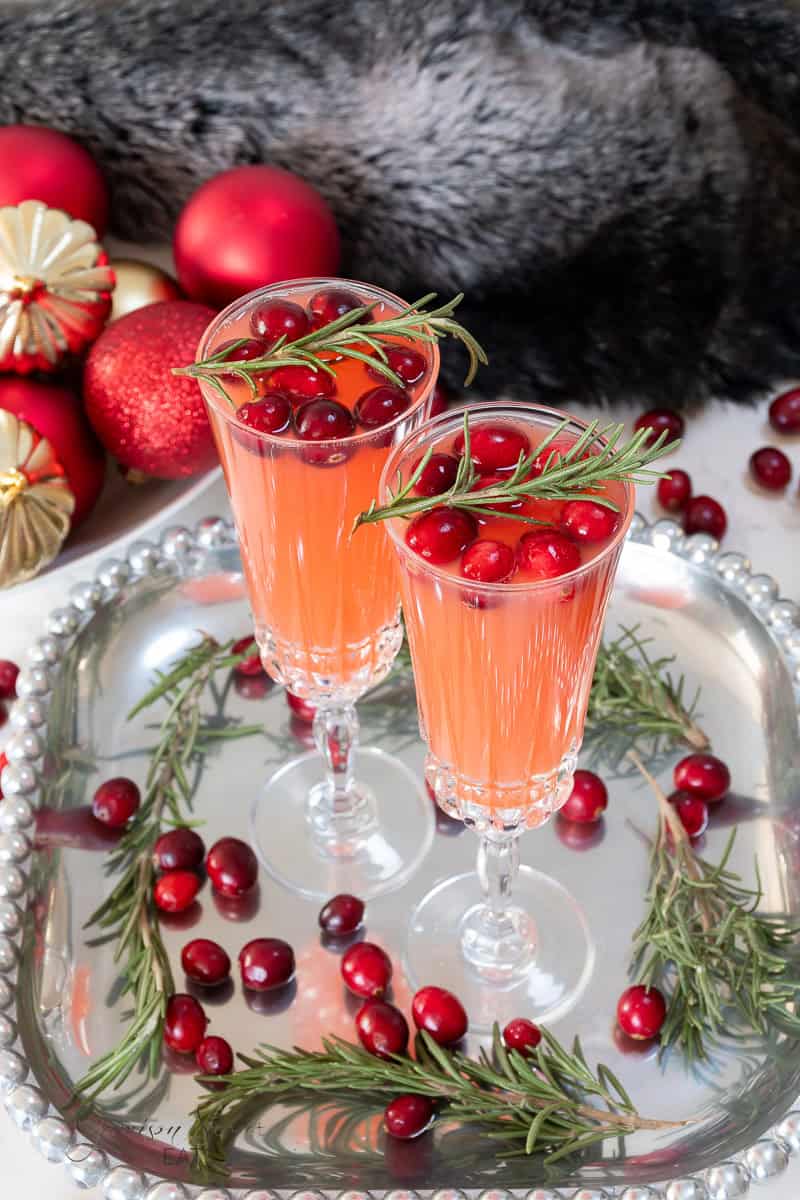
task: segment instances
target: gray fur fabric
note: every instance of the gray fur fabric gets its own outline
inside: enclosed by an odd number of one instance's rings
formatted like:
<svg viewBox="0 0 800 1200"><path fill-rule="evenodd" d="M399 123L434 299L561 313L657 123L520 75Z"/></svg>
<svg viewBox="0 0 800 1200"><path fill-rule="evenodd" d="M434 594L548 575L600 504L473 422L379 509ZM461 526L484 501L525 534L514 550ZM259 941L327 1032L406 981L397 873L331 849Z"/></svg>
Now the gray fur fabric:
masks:
<svg viewBox="0 0 800 1200"><path fill-rule="evenodd" d="M428 290L468 293L462 314L491 353L480 389L555 402L630 397L679 405L711 393L746 396L771 378L800 372L800 11L793 0L235 0L62 0L24 7L0 0L0 122L48 123L80 138L99 159L111 180L117 230L134 238L168 235L177 210L200 182L232 164L274 162L307 176L331 202L343 232L347 272L412 297ZM447 369L455 379L461 363L449 360Z"/></svg>

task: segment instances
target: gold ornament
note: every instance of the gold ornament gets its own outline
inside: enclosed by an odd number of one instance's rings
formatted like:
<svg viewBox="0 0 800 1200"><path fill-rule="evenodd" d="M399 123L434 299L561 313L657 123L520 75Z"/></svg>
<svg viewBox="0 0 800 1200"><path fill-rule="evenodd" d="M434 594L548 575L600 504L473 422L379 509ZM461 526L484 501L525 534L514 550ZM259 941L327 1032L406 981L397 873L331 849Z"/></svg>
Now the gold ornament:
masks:
<svg viewBox="0 0 800 1200"><path fill-rule="evenodd" d="M6 411L0 411L0 587L7 587L31 578L56 557L70 529L75 504L74 497L50 442L40 436L24 421Z"/></svg>
<svg viewBox="0 0 800 1200"><path fill-rule="evenodd" d="M183 294L177 283L168 273L149 263L133 259L122 258L113 260L111 264L116 280L109 323L135 310L150 304L181 298Z"/></svg>

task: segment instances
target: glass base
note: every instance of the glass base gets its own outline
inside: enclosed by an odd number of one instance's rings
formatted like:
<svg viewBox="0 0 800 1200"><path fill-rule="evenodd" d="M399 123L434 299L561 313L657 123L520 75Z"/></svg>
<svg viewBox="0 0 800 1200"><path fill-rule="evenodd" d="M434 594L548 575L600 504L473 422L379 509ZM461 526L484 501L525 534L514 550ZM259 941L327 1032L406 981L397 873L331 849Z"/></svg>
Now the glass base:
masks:
<svg viewBox="0 0 800 1200"><path fill-rule="evenodd" d="M595 964L596 950L584 912L569 892L557 881L529 867L521 867L514 883L514 904L509 921L495 938L491 917L482 903L479 879L476 873L468 873L443 881L425 896L411 916L405 962L406 973L412 989L431 984L448 988L458 996L469 1014L471 1033L490 1033L494 1021L502 1026L514 1017L551 1022L566 1014L579 1000L590 980Z"/></svg>
<svg viewBox="0 0 800 1200"><path fill-rule="evenodd" d="M283 886L309 899L326 899L345 891L366 900L401 887L414 874L431 848L435 827L435 812L421 780L399 760L379 749L359 749L355 762L356 803L344 817L331 816L325 791L323 760L317 752L309 752L276 771L251 808L251 832L254 849L266 870Z"/></svg>

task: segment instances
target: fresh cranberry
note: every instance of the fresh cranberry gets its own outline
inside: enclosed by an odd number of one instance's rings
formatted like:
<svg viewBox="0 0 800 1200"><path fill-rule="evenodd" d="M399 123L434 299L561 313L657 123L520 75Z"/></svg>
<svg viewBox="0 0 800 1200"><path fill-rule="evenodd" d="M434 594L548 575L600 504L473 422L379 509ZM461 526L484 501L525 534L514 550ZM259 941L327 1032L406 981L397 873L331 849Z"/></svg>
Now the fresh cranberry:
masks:
<svg viewBox="0 0 800 1200"><path fill-rule="evenodd" d="M200 887L200 880L194 872L189 870L175 870L164 873L157 881L154 888L154 900L157 907L162 911L168 913L179 913L188 909L195 899Z"/></svg>
<svg viewBox="0 0 800 1200"><path fill-rule="evenodd" d="M260 339L251 338L246 340L234 350L233 349L238 339L230 339L217 346L214 352L218 354L224 350L230 352L224 357L232 362L250 362L267 356L269 351L269 345ZM232 372L229 378L236 378Z"/></svg>
<svg viewBox="0 0 800 1200"><path fill-rule="evenodd" d="M475 480L470 490L476 492L492 490L503 484L507 478L499 474L485 474ZM486 502L485 507L493 512L502 513L512 512L521 509L523 505L523 500L509 500L503 501Z"/></svg>
<svg viewBox="0 0 800 1200"><path fill-rule="evenodd" d="M477 536L477 525L473 517L465 511L442 506L420 514L411 521L406 531L406 544L424 559L434 565L453 561Z"/></svg>
<svg viewBox="0 0 800 1200"><path fill-rule="evenodd" d="M138 810L140 805L140 790L133 781L125 777L117 777L106 781L98 787L94 794L92 804L93 816L104 824L113 828L124 826Z"/></svg>
<svg viewBox="0 0 800 1200"><path fill-rule="evenodd" d="M592 824L600 819L608 804L608 793L603 780L596 774L587 770L576 770L574 777L572 793L560 810L561 816L566 820L582 824Z"/></svg>
<svg viewBox="0 0 800 1200"><path fill-rule="evenodd" d="M202 864L205 853L204 843L196 831L188 827L178 827L160 835L154 846L153 855L155 868L162 871L198 869Z"/></svg>
<svg viewBox="0 0 800 1200"><path fill-rule="evenodd" d="M271 343L282 337L291 343L309 332L310 324L308 316L302 307L290 301L278 299L272 299L261 304L253 310L250 319L250 329L256 337Z"/></svg>
<svg viewBox="0 0 800 1200"><path fill-rule="evenodd" d="M263 669L254 636L250 635L237 640L233 645L230 652L234 655L239 655L252 648L254 652L235 665L234 670L237 675L252 676L261 674Z"/></svg>
<svg viewBox="0 0 800 1200"><path fill-rule="evenodd" d="M669 800L675 808L684 829L690 838L695 838L701 836L707 828L709 817L708 806L702 798L686 792L676 791L669 796Z"/></svg>
<svg viewBox="0 0 800 1200"><path fill-rule="evenodd" d="M574 441L566 442L562 440L555 440L538 452L532 463L530 474L531 478L537 478L544 472L546 468L553 469L561 464L562 459L572 448ZM590 456L588 452L581 455L584 459Z"/></svg>
<svg viewBox="0 0 800 1200"><path fill-rule="evenodd" d="M676 764L673 774L675 788L699 797L709 803L714 803L722 800L729 790L731 781L730 772L725 763L716 756L706 753L695 753L685 757Z"/></svg>
<svg viewBox="0 0 800 1200"><path fill-rule="evenodd" d="M667 434L666 443L682 438L685 427L683 416L673 410L663 409L654 409L646 412L638 417L634 424L634 429L638 431L645 428L650 430L650 434L644 445L650 446L663 432Z"/></svg>
<svg viewBox="0 0 800 1200"><path fill-rule="evenodd" d="M257 859L251 847L239 839L232 837L224 837L216 842L209 851L206 860L206 869L213 888L222 895L235 898L243 895L253 887L257 881L258 869Z"/></svg>
<svg viewBox="0 0 800 1200"><path fill-rule="evenodd" d="M441 494L450 489L455 481L459 465L458 459L451 455L442 453L433 453L422 471L414 489L417 495L428 497ZM421 460L414 464L413 471L417 469Z"/></svg>
<svg viewBox="0 0 800 1200"><path fill-rule="evenodd" d="M2 773L5 767L9 765L9 761L6 753L4 751L0 753L0 782L2 778ZM4 798L4 794L2 790L2 786L0 786L0 799Z"/></svg>
<svg viewBox="0 0 800 1200"><path fill-rule="evenodd" d="M266 378L267 390L286 394L296 404L322 397L331 397L335 392L335 378L326 371L318 370L311 366L294 364L278 367L271 370Z"/></svg>
<svg viewBox="0 0 800 1200"><path fill-rule="evenodd" d="M358 295L344 289L332 288L319 291L312 296L309 304L309 308L312 315L312 328L316 330L336 320L347 313L364 305L365 301L360 299ZM371 320L370 315L366 315L359 321L366 322Z"/></svg>
<svg viewBox="0 0 800 1200"><path fill-rule="evenodd" d="M371 942L358 942L347 950L341 961L340 969L343 980L350 991L357 995L368 998L376 998L384 994L390 982L393 970L391 961L383 949Z"/></svg>
<svg viewBox="0 0 800 1200"><path fill-rule="evenodd" d="M297 411L295 421L297 433L302 440L313 441L344 438L354 434L355 424L352 413L344 406L333 400L318 399L305 404Z"/></svg>
<svg viewBox="0 0 800 1200"><path fill-rule="evenodd" d="M403 1140L409 1140L422 1134L430 1125L433 1119L434 1111L433 1101L428 1097L414 1094L408 1094L397 1097L388 1104L384 1111L384 1127L391 1136Z"/></svg>
<svg viewBox="0 0 800 1200"><path fill-rule="evenodd" d="M231 962L228 954L219 944L209 939L197 938L185 944L181 954L181 962L184 972L193 982L213 987L226 980L230 975Z"/></svg>
<svg viewBox="0 0 800 1200"><path fill-rule="evenodd" d="M237 419L254 431L269 434L279 434L287 430L291 422L292 406L290 399L286 394L276 391L261 399L245 403L236 412Z"/></svg>
<svg viewBox="0 0 800 1200"><path fill-rule="evenodd" d="M365 907L364 902L354 896L344 893L335 896L326 903L321 910L318 917L318 922L322 930L326 933L333 936L344 936L352 933L361 926L363 922Z"/></svg>
<svg viewBox="0 0 800 1200"><path fill-rule="evenodd" d="M17 664L10 660L0 660L0 699L5 700L13 700L16 696L16 684L19 671Z"/></svg>
<svg viewBox="0 0 800 1200"><path fill-rule="evenodd" d="M767 490L778 491L783 490L787 485L791 477L791 465L789 459L780 449L768 446L756 450L750 457L749 464L751 473L756 481Z"/></svg>
<svg viewBox="0 0 800 1200"><path fill-rule="evenodd" d="M366 429L376 429L388 424L408 408L411 402L410 394L403 389L387 383L371 389L361 395L356 403L354 411L357 422Z"/></svg>
<svg viewBox="0 0 800 1200"><path fill-rule="evenodd" d="M783 434L791 434L800 431L800 388L794 388L777 396L769 406L769 421L775 430Z"/></svg>
<svg viewBox="0 0 800 1200"><path fill-rule="evenodd" d="M425 357L416 350L410 347L398 345L385 346L386 364L406 386L412 386L422 379L426 371L427 365ZM379 380L385 380L385 376L374 367L367 367L367 373L372 377Z"/></svg>
<svg viewBox="0 0 800 1200"><path fill-rule="evenodd" d="M447 389L438 379L433 390L429 406L428 415L431 419L447 411L451 398Z"/></svg>
<svg viewBox="0 0 800 1200"><path fill-rule="evenodd" d="M506 1025L502 1032L503 1042L508 1049L515 1050L526 1056L531 1055L541 1041L542 1035L538 1026L526 1018L515 1018Z"/></svg>
<svg viewBox="0 0 800 1200"><path fill-rule="evenodd" d="M554 529L540 528L523 535L517 546L517 562L520 569L530 572L538 579L553 579L575 570L580 564L580 556L577 546L568 537Z"/></svg>
<svg viewBox="0 0 800 1200"><path fill-rule="evenodd" d="M383 1001L371 999L365 1002L356 1015L355 1022L359 1039L366 1050L380 1058L387 1058L393 1055L400 1055L405 1052L408 1044L409 1030L405 1017L396 1007Z"/></svg>
<svg viewBox="0 0 800 1200"><path fill-rule="evenodd" d="M498 583L509 579L515 570L516 563L514 551L506 544L488 539L478 539L464 551L461 561L461 572L464 577L474 581L488 583Z"/></svg>
<svg viewBox="0 0 800 1200"><path fill-rule="evenodd" d="M707 495L693 496L687 504L684 515L684 529L687 534L702 532L708 533L716 539L721 540L725 533L727 526L727 519L725 511L718 501Z"/></svg>
<svg viewBox="0 0 800 1200"><path fill-rule="evenodd" d="M529 454L530 444L527 437L513 425L497 423L491 424L486 423L470 430L470 457L476 469L481 473L507 470L515 467L521 456ZM463 454L465 444L463 430L455 439L454 448L458 454Z"/></svg>
<svg viewBox="0 0 800 1200"><path fill-rule="evenodd" d="M691 479L687 472L681 469L674 469L669 473L659 480L657 486L657 498L662 507L671 512L675 512L683 510L691 498L692 490Z"/></svg>
<svg viewBox="0 0 800 1200"><path fill-rule="evenodd" d="M283 940L276 938L255 938L245 945L239 955L239 960L242 982L245 987L254 991L265 991L284 985L293 978L295 971L295 957L291 946Z"/></svg>
<svg viewBox="0 0 800 1200"><path fill-rule="evenodd" d="M237 695L248 701L263 700L270 692L275 683L263 672L257 675L251 676L234 675L234 689Z"/></svg>
<svg viewBox="0 0 800 1200"><path fill-rule="evenodd" d="M443 988L435 986L426 986L417 991L412 1000L412 1014L414 1022L418 1029L426 1031L438 1044L446 1046L457 1042L466 1034L468 1026L467 1015L461 1003L453 993Z"/></svg>
<svg viewBox="0 0 800 1200"><path fill-rule="evenodd" d="M211 1036L203 1039L196 1051L196 1061L201 1074L209 1076L224 1076L231 1073L234 1063L233 1051L229 1043L224 1039L218 1036Z"/></svg>
<svg viewBox="0 0 800 1200"><path fill-rule="evenodd" d="M316 711L316 707L307 700L297 696L287 690L285 693L288 706L296 718L301 721L311 724L313 722Z"/></svg>
<svg viewBox="0 0 800 1200"><path fill-rule="evenodd" d="M176 993L167 1002L164 1026L164 1041L169 1048L179 1054L194 1054L202 1042L208 1022L203 1008L195 998L187 994Z"/></svg>
<svg viewBox="0 0 800 1200"><path fill-rule="evenodd" d="M617 528L619 519L618 514L605 506L589 500L575 500L565 503L561 516L561 529L576 541L591 544L601 542L611 538Z"/></svg>
<svg viewBox="0 0 800 1200"><path fill-rule="evenodd" d="M663 1026L666 1015L666 1002L661 992L655 987L648 988L643 985L634 985L625 990L618 1001L617 1010L617 1021L623 1032L635 1040L651 1039L657 1036Z"/></svg>

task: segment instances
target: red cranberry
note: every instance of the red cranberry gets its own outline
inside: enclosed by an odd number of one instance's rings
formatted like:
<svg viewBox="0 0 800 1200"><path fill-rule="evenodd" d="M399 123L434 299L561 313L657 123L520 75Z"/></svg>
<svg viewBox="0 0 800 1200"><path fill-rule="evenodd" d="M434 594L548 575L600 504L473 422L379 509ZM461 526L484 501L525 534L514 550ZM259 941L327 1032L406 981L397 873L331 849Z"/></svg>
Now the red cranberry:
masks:
<svg viewBox="0 0 800 1200"><path fill-rule="evenodd" d="M231 649L231 654L238 655L252 648L254 652L233 667L236 674L246 676L256 676L261 674L263 669L254 636L250 635L242 638L235 642Z"/></svg>
<svg viewBox="0 0 800 1200"><path fill-rule="evenodd" d="M313 367L304 365L285 365L271 370L266 379L267 390L287 394L295 404L322 397L332 396L335 392L335 378L326 371L318 370Z"/></svg>
<svg viewBox="0 0 800 1200"><path fill-rule="evenodd" d="M249 701L263 700L270 692L273 686L273 681L262 672L258 675L249 676L235 675L234 682L234 689L239 696Z"/></svg>
<svg viewBox="0 0 800 1200"><path fill-rule="evenodd" d="M441 382L437 380L432 393L428 414L429 418L436 417L447 410L450 402L450 395L447 389Z"/></svg>
<svg viewBox="0 0 800 1200"><path fill-rule="evenodd" d="M373 943L365 942L358 942L347 950L341 961L340 969L343 980L350 991L357 995L368 998L383 996L391 979L393 970L391 961L383 949Z"/></svg>
<svg viewBox="0 0 800 1200"><path fill-rule="evenodd" d="M229 339L216 347L215 353L218 354L224 350L230 352L224 357L232 362L249 362L266 357L269 351L269 345L260 339L251 338L246 340L233 351L237 339ZM232 372L229 378L235 378Z"/></svg>
<svg viewBox="0 0 800 1200"><path fill-rule="evenodd" d="M450 489L455 481L459 465L458 460L452 455L441 453L434 453L427 462L415 486L414 490L417 495L428 497L441 494ZM420 459L414 464L413 471L418 468Z"/></svg>
<svg viewBox="0 0 800 1200"><path fill-rule="evenodd" d="M591 544L604 541L612 537L618 525L619 518L618 513L594 501L584 500L575 500L565 503L561 516L561 528L576 541Z"/></svg>
<svg viewBox="0 0 800 1200"><path fill-rule="evenodd" d="M417 990L412 1002L412 1014L414 1022L418 1029L426 1031L438 1044L446 1046L455 1043L466 1034L468 1026L467 1015L461 1003L454 994L443 988L435 986L427 986Z"/></svg>
<svg viewBox="0 0 800 1200"><path fill-rule="evenodd" d="M405 1052L408 1044L409 1030L405 1017L396 1007L383 1001L373 999L365 1002L356 1015L355 1022L359 1039L366 1050L380 1058L387 1058L393 1055L400 1055Z"/></svg>
<svg viewBox="0 0 800 1200"><path fill-rule="evenodd" d="M200 881L198 877L193 871L185 870L174 870L164 874L156 881L154 889L154 900L157 907L162 911L168 913L179 913L185 911L193 903L200 887Z"/></svg>
<svg viewBox="0 0 800 1200"><path fill-rule="evenodd" d="M683 510L691 498L692 488L690 476L683 469L674 469L657 482L657 498L662 507L671 512L675 512Z"/></svg>
<svg viewBox="0 0 800 1200"><path fill-rule="evenodd" d="M526 1018L515 1018L508 1023L503 1030L503 1042L508 1049L515 1050L526 1056L531 1055L541 1041L542 1036L539 1027Z"/></svg>
<svg viewBox="0 0 800 1200"><path fill-rule="evenodd" d="M666 1015L666 1002L660 991L653 987L648 988L643 985L634 985L625 990L618 1001L617 1010L617 1021L623 1032L635 1040L651 1039L657 1036L663 1026Z"/></svg>
<svg viewBox="0 0 800 1200"><path fill-rule="evenodd" d="M707 828L709 817L708 806L701 797L692 795L686 792L676 791L669 796L669 800L674 806L684 829L690 838L700 837Z"/></svg>
<svg viewBox="0 0 800 1200"><path fill-rule="evenodd" d="M684 515L684 529L687 534L702 532L708 533L716 539L721 540L725 533L727 526L727 518L724 508L712 497L705 495L693 496L687 504Z"/></svg>
<svg viewBox="0 0 800 1200"><path fill-rule="evenodd" d="M245 987L254 991L266 991L283 985L291 980L295 972L295 957L291 946L283 940L276 938L256 938L245 945L239 955L239 960L242 982Z"/></svg>
<svg viewBox="0 0 800 1200"><path fill-rule="evenodd" d="M791 434L800 431L800 388L794 388L777 396L769 406L769 420L773 428L781 434Z"/></svg>
<svg viewBox="0 0 800 1200"><path fill-rule="evenodd" d="M384 348L387 358L386 364L406 386L412 386L422 379L426 371L427 365L425 357L418 351L410 347L398 345L389 345ZM367 373L372 377L379 380L385 380L385 376L374 367L367 367Z"/></svg>
<svg viewBox="0 0 800 1200"><path fill-rule="evenodd" d="M0 753L0 779L1 781L3 769L10 764L6 753L4 751ZM4 794L0 785L0 799L4 798Z"/></svg>
<svg viewBox="0 0 800 1200"><path fill-rule="evenodd" d="M17 664L10 660L0 660L0 699L5 700L10 700L16 698L16 684L19 671Z"/></svg>
<svg viewBox="0 0 800 1200"><path fill-rule="evenodd" d="M461 572L464 577L474 581L489 583L496 583L508 580L514 572L516 564L514 552L509 546L503 543L487 539L478 539L464 551L461 561Z"/></svg>
<svg viewBox="0 0 800 1200"><path fill-rule="evenodd" d="M536 579L554 579L576 569L580 564L580 556L577 546L568 538L554 529L546 528L539 528L522 536L517 547L517 561L519 568L533 574Z"/></svg>
<svg viewBox="0 0 800 1200"><path fill-rule="evenodd" d="M255 431L270 434L280 434L287 430L291 421L292 407L290 399L284 393L276 391L261 399L245 403L237 411L236 416L239 421Z"/></svg>
<svg viewBox="0 0 800 1200"><path fill-rule="evenodd" d="M574 777L572 792L560 811L562 817L566 820L582 824L592 824L600 819L608 804L608 793L603 780L596 774L587 770L576 770Z"/></svg>
<svg viewBox="0 0 800 1200"><path fill-rule="evenodd" d="M725 763L714 755L706 753L695 753L685 757L676 764L673 774L675 786L679 790L698 796L707 802L712 803L722 800L730 788L731 779L729 770Z"/></svg>
<svg viewBox="0 0 800 1200"><path fill-rule="evenodd" d="M470 457L477 470L482 473L502 471L515 467L521 455L528 455L530 448L529 440L522 432L512 425L501 423L487 423L470 430ZM464 454L464 436L463 431L456 438L454 448L458 454Z"/></svg>
<svg viewBox="0 0 800 1200"><path fill-rule="evenodd" d="M369 390L361 395L356 403L354 411L357 422L366 429L378 429L393 420L408 408L411 402L410 394L403 389L387 383Z"/></svg>
<svg viewBox="0 0 800 1200"><path fill-rule="evenodd" d="M479 477L473 484L470 490L474 492L492 490L501 485L507 477L497 474L487 474ZM497 501L488 503L484 506L492 512L502 513L511 512L522 508L523 500L510 500L508 501Z"/></svg>
<svg viewBox="0 0 800 1200"><path fill-rule="evenodd" d="M164 1041L169 1048L179 1054L192 1054L196 1052L203 1039L208 1022L207 1018L202 1007L195 998L187 994L176 993L167 1002L164 1026Z"/></svg>
<svg viewBox="0 0 800 1200"><path fill-rule="evenodd" d="M791 464L786 455L779 449L767 446L756 450L750 457L749 464L751 473L757 482L767 490L780 491L786 487L791 477Z"/></svg>
<svg viewBox="0 0 800 1200"><path fill-rule="evenodd" d="M98 787L94 794L92 805L93 816L105 825L115 828L125 825L138 810L140 803L140 790L133 781L125 777L117 777L106 781Z"/></svg>
<svg viewBox="0 0 800 1200"><path fill-rule="evenodd" d="M226 980L230 975L231 962L228 954L219 944L209 939L197 938L185 944L181 954L181 962L184 972L193 982L213 987Z"/></svg>
<svg viewBox="0 0 800 1200"><path fill-rule="evenodd" d="M261 304L253 310L250 319L250 328L255 336L271 343L284 336L287 342L292 342L303 336L309 331L310 323L308 316L302 307L290 301L278 299L272 299Z"/></svg>
<svg viewBox="0 0 800 1200"><path fill-rule="evenodd" d="M309 724L313 722L316 711L316 707L306 700L293 694L287 690L285 694L288 706L296 718Z"/></svg>
<svg viewBox="0 0 800 1200"><path fill-rule="evenodd" d="M351 934L360 927L363 921L365 908L364 902L354 896L347 894L340 894L335 896L324 905L319 914L318 921L321 928L325 933L335 936L342 936Z"/></svg>
<svg viewBox="0 0 800 1200"><path fill-rule="evenodd" d="M250 890L257 881L258 867L256 856L250 846L239 839L232 837L224 837L216 842L209 851L206 860L206 869L213 888L220 894L230 897L240 897Z"/></svg>
<svg viewBox="0 0 800 1200"><path fill-rule="evenodd" d="M312 328L316 330L355 309L363 306L366 302L357 295L344 289L330 288L319 291L312 296L309 304L309 308L312 315ZM359 321L366 322L371 320L370 315L366 315Z"/></svg>
<svg viewBox="0 0 800 1200"><path fill-rule="evenodd" d="M473 517L465 511L442 506L420 514L411 521L406 532L406 544L424 559L434 565L453 561L477 536L477 525Z"/></svg>
<svg viewBox="0 0 800 1200"><path fill-rule="evenodd" d="M344 406L333 400L317 399L303 405L296 413L295 422L297 433L302 440L315 441L344 438L352 435L356 429L352 413Z"/></svg>
<svg viewBox="0 0 800 1200"><path fill-rule="evenodd" d="M433 1119L434 1111L433 1101L428 1097L414 1094L408 1094L397 1097L388 1104L384 1111L384 1127L391 1136L403 1140L409 1140L422 1134L430 1125Z"/></svg>
<svg viewBox="0 0 800 1200"><path fill-rule="evenodd" d="M667 434L666 442L670 442L682 437L685 429L685 422L681 415L673 410L663 409L654 409L646 412L638 417L634 424L634 429L638 431L645 428L651 431L645 444L649 446L663 433Z"/></svg>
<svg viewBox="0 0 800 1200"><path fill-rule="evenodd" d="M229 1043L224 1039L218 1036L211 1036L203 1039L196 1051L196 1060L198 1068L203 1075L216 1076L224 1076L231 1073L234 1063L233 1051Z"/></svg>
<svg viewBox="0 0 800 1200"><path fill-rule="evenodd" d="M544 472L546 468L553 469L561 464L562 457L571 450L574 441L555 440L551 442L537 454L532 463L530 474L531 478L537 478ZM583 454L580 458L586 458L590 456L588 452Z"/></svg>
<svg viewBox="0 0 800 1200"><path fill-rule="evenodd" d="M155 868L162 871L198 869L202 864L205 853L204 843L196 831L188 827L178 827L160 835L154 846L153 855Z"/></svg>

